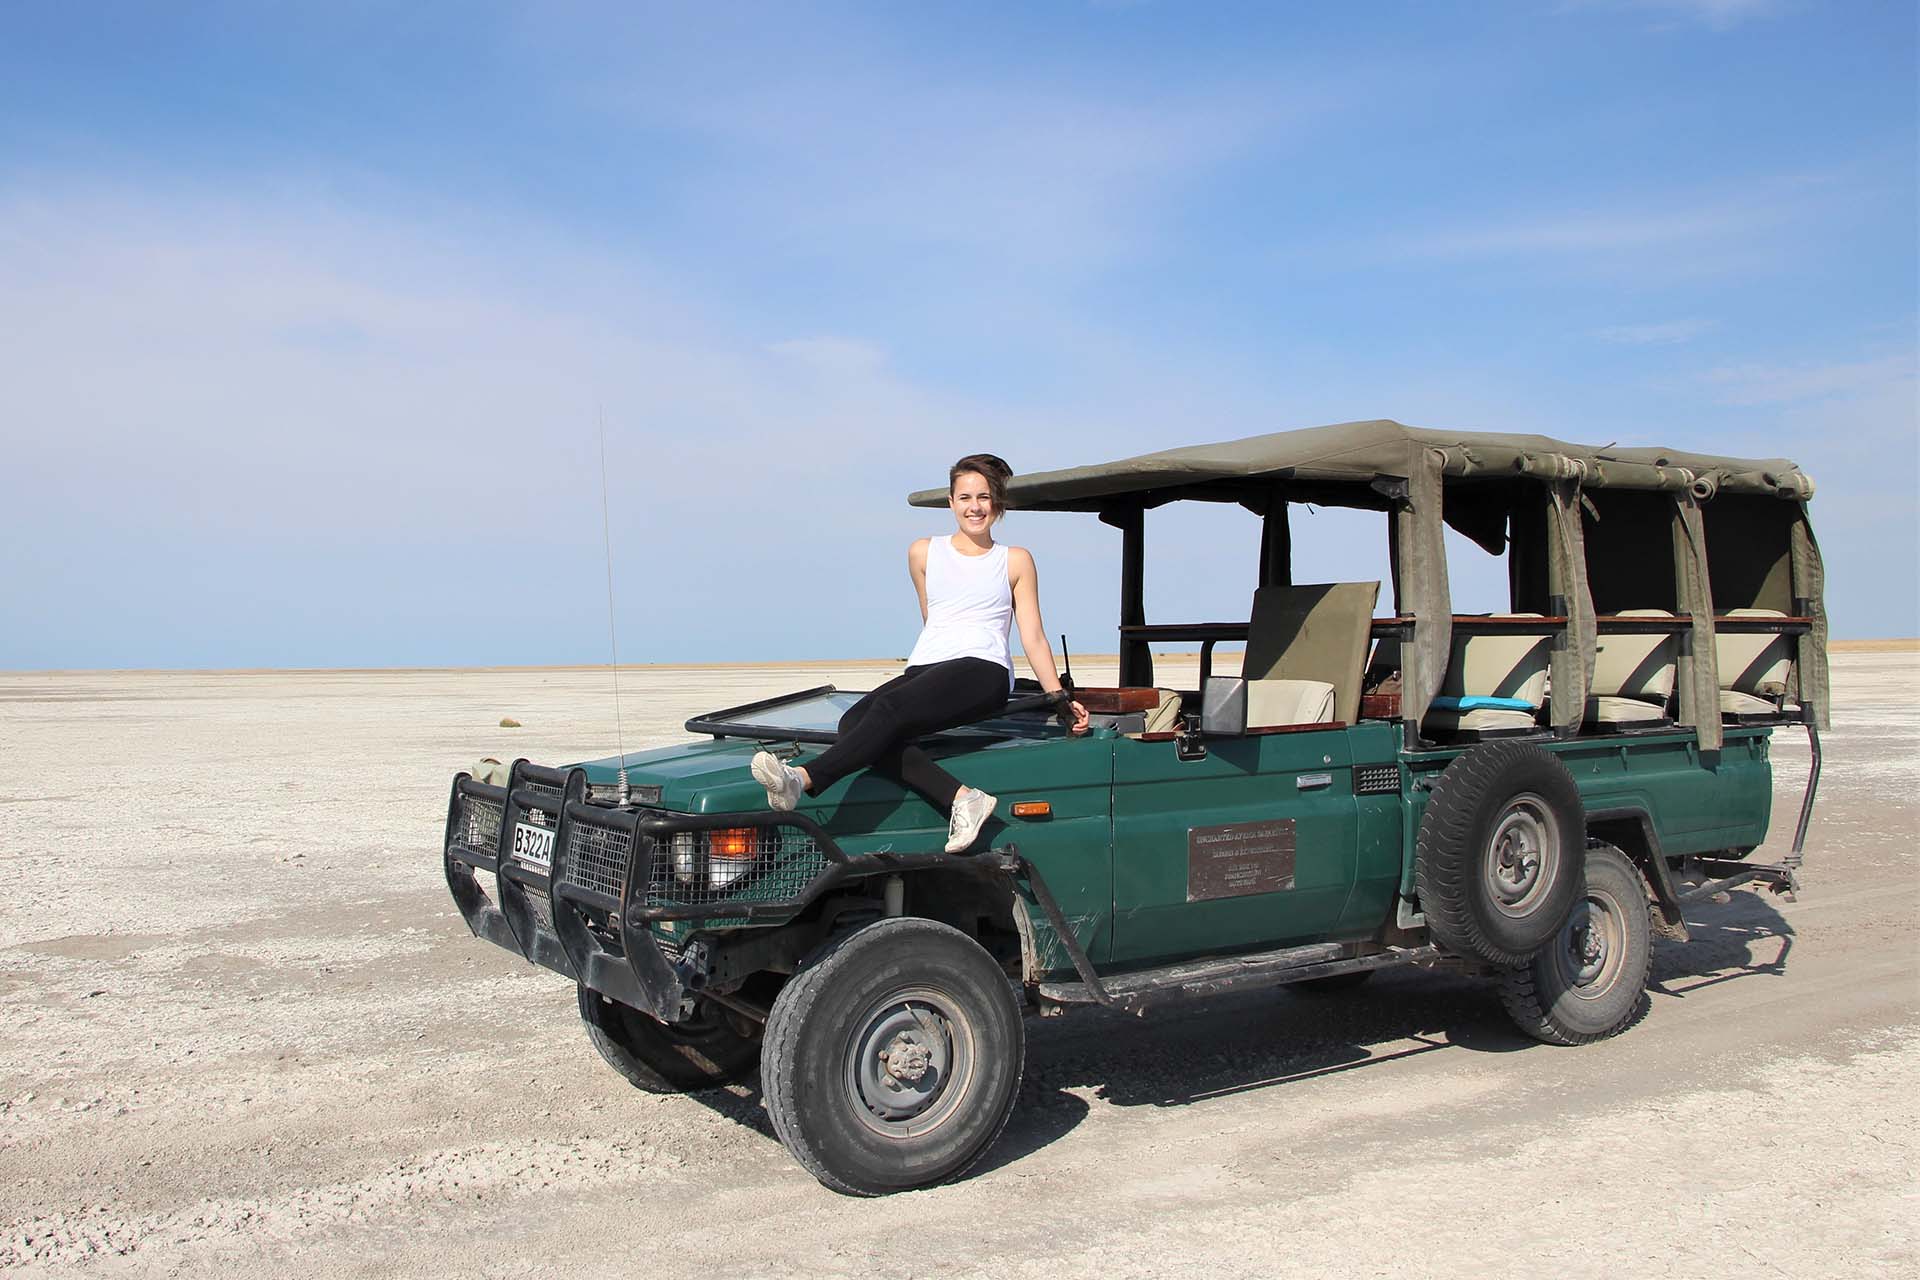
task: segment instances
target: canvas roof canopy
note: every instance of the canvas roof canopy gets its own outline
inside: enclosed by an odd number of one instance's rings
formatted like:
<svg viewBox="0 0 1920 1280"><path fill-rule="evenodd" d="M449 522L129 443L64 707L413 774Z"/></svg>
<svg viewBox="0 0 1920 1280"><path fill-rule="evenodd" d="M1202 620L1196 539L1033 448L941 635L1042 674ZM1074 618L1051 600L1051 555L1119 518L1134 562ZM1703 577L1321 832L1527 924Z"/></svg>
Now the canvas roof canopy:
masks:
<svg viewBox="0 0 1920 1280"><path fill-rule="evenodd" d="M1096 511L1115 505L1115 499L1140 496L1151 506L1178 498L1234 500L1248 483L1261 487L1285 480L1290 492L1325 505L1385 507L1389 499L1365 493L1377 478L1411 479L1428 450L1440 453L1442 470L1450 477L1575 473L1584 488L1678 489L1698 484L1716 491L1770 495L1803 500L1812 495L1812 480L1786 459L1748 459L1647 447L1622 448L1573 444L1541 435L1457 432L1410 427L1388 419L1351 422L1174 449L1093 465L1015 476L1009 485L1008 504L1012 509ZM946 490L928 489L910 495L912 506L945 506Z"/></svg>
<svg viewBox="0 0 1920 1280"><path fill-rule="evenodd" d="M1538 611L1541 595L1562 605L1571 644L1556 647L1553 672L1555 730L1578 732L1593 669L1597 618L1588 565L1594 565L1609 609L1664 607L1689 620L1692 637L1681 658L1679 721L1698 728L1701 749L1717 749L1721 738L1713 651L1715 613L1759 604L1811 619L1799 641L1794 690L1817 724L1828 723L1823 570L1806 512L1814 482L1790 460L1741 458L1654 447L1591 446L1534 434L1442 431L1371 419L1178 448L1093 465L1015 476L1008 484L1009 509L1095 512L1122 530L1122 683L1151 682L1141 581L1143 511L1177 500L1236 502L1265 517L1260 585L1291 582L1286 509L1292 501L1387 511L1396 612L1413 620L1412 641L1403 647L1405 715L1417 724L1444 677L1453 623L1442 527L1451 525L1496 555L1512 549L1515 607ZM945 507L948 491L930 488L909 495L912 506ZM1672 559L1647 576L1645 601L1632 571L1653 556ZM1715 524L1729 530L1709 555L1707 529ZM1727 582L1729 599L1717 600L1710 578ZM1717 500L1726 518L1707 519Z"/></svg>

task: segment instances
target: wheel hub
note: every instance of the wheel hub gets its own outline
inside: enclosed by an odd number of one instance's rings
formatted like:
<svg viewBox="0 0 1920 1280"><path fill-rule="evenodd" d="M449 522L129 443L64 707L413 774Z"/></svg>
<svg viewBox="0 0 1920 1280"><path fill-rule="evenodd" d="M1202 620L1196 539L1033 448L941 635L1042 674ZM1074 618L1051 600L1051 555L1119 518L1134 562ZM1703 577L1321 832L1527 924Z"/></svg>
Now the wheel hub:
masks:
<svg viewBox="0 0 1920 1280"><path fill-rule="evenodd" d="M971 1071L971 1039L956 1011L937 992L917 987L878 1002L863 1019L848 1048L844 1078L857 1114L882 1135L898 1138L916 1135L939 1125L953 1109Z"/></svg>
<svg viewBox="0 0 1920 1280"><path fill-rule="evenodd" d="M1533 909L1548 890L1554 877L1548 862L1558 835L1543 802L1530 795L1516 797L1502 814L1491 837L1485 875L1495 906L1505 914L1520 916Z"/></svg>
<svg viewBox="0 0 1920 1280"><path fill-rule="evenodd" d="M894 1038L888 1048L881 1050L878 1056L890 1081L908 1084L916 1083L924 1077L932 1062L932 1051L926 1046L918 1043L905 1033Z"/></svg>

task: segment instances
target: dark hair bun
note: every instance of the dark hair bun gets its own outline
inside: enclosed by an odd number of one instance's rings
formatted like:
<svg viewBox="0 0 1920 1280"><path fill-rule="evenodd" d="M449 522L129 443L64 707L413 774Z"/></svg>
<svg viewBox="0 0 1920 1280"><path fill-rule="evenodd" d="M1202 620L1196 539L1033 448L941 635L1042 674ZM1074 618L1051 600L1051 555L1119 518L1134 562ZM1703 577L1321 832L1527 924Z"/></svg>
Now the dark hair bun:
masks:
<svg viewBox="0 0 1920 1280"><path fill-rule="evenodd" d="M967 456L956 463L953 469L953 476L971 471L983 475L991 481L997 479L1003 482L1012 477L1013 471L1006 461L995 454L981 453Z"/></svg>

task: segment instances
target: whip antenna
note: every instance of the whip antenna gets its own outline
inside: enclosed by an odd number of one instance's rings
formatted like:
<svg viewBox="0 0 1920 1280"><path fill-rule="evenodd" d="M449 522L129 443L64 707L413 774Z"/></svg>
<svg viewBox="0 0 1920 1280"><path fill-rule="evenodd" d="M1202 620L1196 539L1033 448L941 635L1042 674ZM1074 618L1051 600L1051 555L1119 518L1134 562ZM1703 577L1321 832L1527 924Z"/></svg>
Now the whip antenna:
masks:
<svg viewBox="0 0 1920 1280"><path fill-rule="evenodd" d="M598 435L600 462L600 482L602 502L611 667L615 714L616 742L619 755L617 803L623 806L629 803L630 792L626 768L621 719L618 652L616 635L609 508L607 495L604 408L596 405L598 416Z"/></svg>

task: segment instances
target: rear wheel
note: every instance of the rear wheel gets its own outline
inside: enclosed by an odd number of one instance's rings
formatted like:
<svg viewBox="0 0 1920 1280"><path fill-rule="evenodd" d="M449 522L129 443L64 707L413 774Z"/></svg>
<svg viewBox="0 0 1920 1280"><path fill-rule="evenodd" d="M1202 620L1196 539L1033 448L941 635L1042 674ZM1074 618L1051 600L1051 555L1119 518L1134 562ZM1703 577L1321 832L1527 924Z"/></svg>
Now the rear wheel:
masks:
<svg viewBox="0 0 1920 1280"><path fill-rule="evenodd" d="M1645 988L1652 952L1651 904L1643 878L1625 854L1613 846L1596 842L1587 851L1584 893L1561 932L1526 965L1511 969L1502 977L1501 994L1507 1010L1520 1029L1545 1043L1577 1046L1619 1033L1638 1018L1646 1006Z"/></svg>
<svg viewBox="0 0 1920 1280"><path fill-rule="evenodd" d="M693 1018L678 1024L664 1024L644 1013L605 998L584 986L578 988L579 1011L590 1040L603 1059L635 1087L651 1093L678 1093L714 1087L740 1079L751 1072L759 1057L759 1041L740 1034L719 1009L707 1002L698 1007Z"/></svg>
<svg viewBox="0 0 1920 1280"><path fill-rule="evenodd" d="M877 1195L936 1183L963 1173L994 1143L1011 1115L1023 1066L1024 1034L1018 1005L1004 971L977 943L948 925L912 916L882 920L817 951L779 993L768 1018L761 1069L764 1101L776 1133L798 1161L824 1185L846 1194Z"/></svg>
<svg viewBox="0 0 1920 1280"><path fill-rule="evenodd" d="M1493 742L1472 747L1446 767L1434 787L1418 833L1415 869L1420 906L1434 940L1453 952L1505 967L1523 964L1563 927L1579 893L1585 814L1575 782L1558 757L1531 743Z"/></svg>

